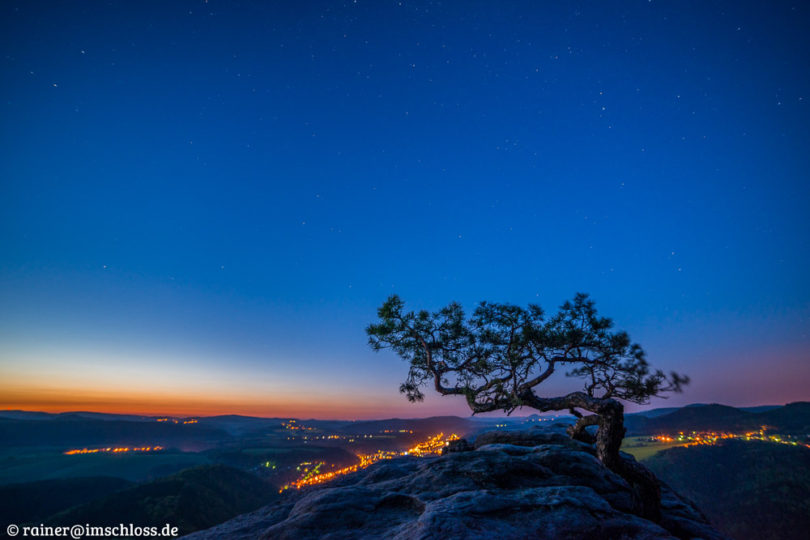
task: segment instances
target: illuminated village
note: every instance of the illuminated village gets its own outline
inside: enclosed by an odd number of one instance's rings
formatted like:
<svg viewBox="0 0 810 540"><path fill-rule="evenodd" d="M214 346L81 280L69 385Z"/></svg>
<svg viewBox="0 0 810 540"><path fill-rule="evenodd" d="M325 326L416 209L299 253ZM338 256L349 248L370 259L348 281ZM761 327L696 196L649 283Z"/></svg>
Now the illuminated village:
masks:
<svg viewBox="0 0 810 540"><path fill-rule="evenodd" d="M701 432L693 431L689 433L680 432L676 435L672 436L668 435L656 435L649 438L650 442L656 442L683 446L716 445L719 441L728 440L759 441L797 446L801 445L810 448L810 444L798 441L788 437L784 437L778 434L767 434L768 426L761 426L760 430L742 433L724 432Z"/></svg>
<svg viewBox="0 0 810 540"><path fill-rule="evenodd" d="M361 463L331 471L320 472L327 465L323 462L312 463L308 462L301 463L298 468L302 473L300 478L282 487L279 492L292 488L298 489L327 482L344 475L356 472L382 460L403 456L410 456L423 457L440 455L442 451L451 441L458 440L460 436L453 434L445 437L444 433L440 433L404 451L378 451L373 454L358 454Z"/></svg>
<svg viewBox="0 0 810 540"><path fill-rule="evenodd" d="M112 447L89 449L87 448L66 450L63 455L79 455L103 453L107 453L116 454L132 452L133 453L138 453L157 452L165 449L161 446L147 446L143 447Z"/></svg>
<svg viewBox="0 0 810 540"><path fill-rule="evenodd" d="M181 419L165 417L154 419L160 423L164 423L164 422L176 424L185 424L185 425L198 423L198 420L193 418L189 419L181 420Z"/></svg>

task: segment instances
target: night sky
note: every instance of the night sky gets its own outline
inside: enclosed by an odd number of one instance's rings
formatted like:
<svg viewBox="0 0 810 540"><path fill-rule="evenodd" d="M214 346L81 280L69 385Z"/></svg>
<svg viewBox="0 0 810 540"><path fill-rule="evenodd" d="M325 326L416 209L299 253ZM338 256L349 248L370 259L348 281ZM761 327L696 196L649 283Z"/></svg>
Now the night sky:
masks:
<svg viewBox="0 0 810 540"><path fill-rule="evenodd" d="M652 406L707 402L754 406L810 399L810 4L804 2L409 2L2 2L0 15L0 408L351 418L469 414L463 399L434 397L412 406L397 392L408 366L391 353L372 353L364 329L387 296L397 292L411 308L436 309L456 299L470 309L480 300L540 304L550 311L579 291L590 292L602 312L644 346L653 366L685 372L694 380L685 393ZM562 376L539 389L549 395L578 387Z"/></svg>

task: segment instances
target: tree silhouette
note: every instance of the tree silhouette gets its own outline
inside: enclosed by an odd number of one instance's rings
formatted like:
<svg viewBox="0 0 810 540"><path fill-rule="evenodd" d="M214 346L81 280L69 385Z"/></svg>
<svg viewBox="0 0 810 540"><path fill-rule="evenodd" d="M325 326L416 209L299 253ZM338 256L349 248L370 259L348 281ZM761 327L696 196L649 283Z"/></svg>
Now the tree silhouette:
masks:
<svg viewBox="0 0 810 540"><path fill-rule="evenodd" d="M499 410L510 413L519 407L530 407L542 412L566 410L578 418L568 431L576 439L595 444L597 457L605 466L621 475L635 486L644 514L656 516L660 497L656 480L645 468L620 456L619 451L624 434L622 401L647 404L650 397L669 391L679 391L689 378L673 372L668 375L659 370L651 370L641 347L631 341L626 332L613 330L612 320L598 315L593 300L581 293L562 305L554 316L547 318L539 305L529 305L527 309L516 305L482 302L468 320L460 304L452 303L437 312L405 311L403 301L396 295L389 297L378 310L379 321L368 326L369 343L374 350L391 349L411 365L406 379L399 389L412 401L422 401L422 388L430 384L441 395L463 395L474 414ZM563 396L547 397L537 393L536 388L561 368L569 376L584 379L584 389ZM595 435L587 430L587 426L598 426Z"/></svg>

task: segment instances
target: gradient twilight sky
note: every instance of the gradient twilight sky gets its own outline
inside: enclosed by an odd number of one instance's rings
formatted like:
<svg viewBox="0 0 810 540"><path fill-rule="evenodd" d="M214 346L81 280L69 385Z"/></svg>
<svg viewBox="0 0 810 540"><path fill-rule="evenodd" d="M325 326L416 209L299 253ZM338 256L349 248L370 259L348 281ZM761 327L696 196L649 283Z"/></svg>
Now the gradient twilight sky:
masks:
<svg viewBox="0 0 810 540"><path fill-rule="evenodd" d="M386 296L396 292L413 308L436 309L455 299L471 309L480 300L541 304L550 311L579 290L591 293L600 309L646 348L653 366L687 372L694 380L685 393L653 406L706 402L746 405L810 400L810 4L803 2L390 2L199 2L3 2L0 6L0 144L0 408L355 418L469 413L461 400L431 396L421 405L410 405L397 391L407 367L391 353L374 354L366 345L365 328ZM563 376L544 387L549 394L573 388Z"/></svg>

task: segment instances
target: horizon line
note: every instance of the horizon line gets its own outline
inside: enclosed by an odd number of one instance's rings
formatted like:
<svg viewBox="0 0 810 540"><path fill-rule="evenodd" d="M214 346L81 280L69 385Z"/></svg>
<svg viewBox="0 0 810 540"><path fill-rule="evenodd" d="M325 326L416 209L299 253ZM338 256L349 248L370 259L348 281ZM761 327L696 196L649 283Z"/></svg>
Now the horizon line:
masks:
<svg viewBox="0 0 810 540"><path fill-rule="evenodd" d="M155 419L164 417L168 418L187 419L215 418L228 416L268 420L277 420L288 419L305 421L309 420L354 422L363 421L402 420L414 420L447 417L474 419L479 418L526 418L534 416L543 416L554 417L571 416L570 414L557 412L534 412L529 414L497 415L492 414L463 416L456 414L442 414L426 416L406 417L393 416L366 418L330 418L283 416L258 416L246 414L230 413L199 415L180 413L165 413L111 412L100 410L56 410L0 409L0 413L11 413L9 412L51 415L86 414L94 414L116 416L132 416ZM650 411L661 409L678 409L695 406L719 405L739 409L766 407L781 407L795 403L806 403L810 401L799 400L776 404L777 403L736 406L715 402L711 403L692 403L677 407L657 407L645 410Z"/></svg>

